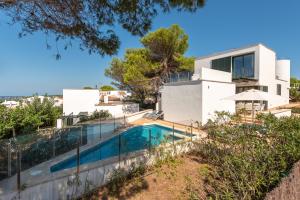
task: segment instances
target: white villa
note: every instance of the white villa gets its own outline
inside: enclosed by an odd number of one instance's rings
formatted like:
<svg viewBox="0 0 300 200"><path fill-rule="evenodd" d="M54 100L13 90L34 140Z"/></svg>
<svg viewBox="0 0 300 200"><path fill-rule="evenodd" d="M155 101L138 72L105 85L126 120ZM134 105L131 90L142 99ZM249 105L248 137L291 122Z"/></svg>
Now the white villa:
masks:
<svg viewBox="0 0 300 200"><path fill-rule="evenodd" d="M42 104L42 102L43 102L45 98L49 98L48 97L42 96L31 96L33 97L29 97L25 99L25 102L31 104L35 98L38 98Z"/></svg>
<svg viewBox="0 0 300 200"><path fill-rule="evenodd" d="M20 105L20 103L16 101L8 101L6 100L0 104L8 108L15 108Z"/></svg>
<svg viewBox="0 0 300 200"><path fill-rule="evenodd" d="M95 111L106 110L111 113L115 117L122 117L125 115L137 112L139 111L139 105L134 103L126 103L122 101L125 97L123 97L124 91L108 91L102 92L97 89L63 89L63 111L64 115L77 115L81 113L85 113L89 115ZM113 100L109 98L113 94L114 96L118 94L118 98Z"/></svg>
<svg viewBox="0 0 300 200"><path fill-rule="evenodd" d="M63 105L63 98L62 98L58 96L52 97L43 96L39 95L41 96L35 96L29 97L24 100L25 103L31 104L35 98L38 98L39 99L41 103L46 99L50 100L51 99L53 100L54 104L54 106L59 107Z"/></svg>
<svg viewBox="0 0 300 200"><path fill-rule="evenodd" d="M260 102L264 109L268 109L284 105L289 103L290 71L290 60L278 60L275 52L271 49L261 44L257 44L241 48L234 49L202 57L196 58L194 69L194 73L192 80L183 82L167 83L161 88L161 99L158 108L164 112L164 120L182 123L187 123L192 121L197 121L203 124L214 117L215 111L227 111L234 113L238 104L230 100L223 100L225 98L250 89L255 89L267 92L278 98L271 98L266 101Z"/></svg>

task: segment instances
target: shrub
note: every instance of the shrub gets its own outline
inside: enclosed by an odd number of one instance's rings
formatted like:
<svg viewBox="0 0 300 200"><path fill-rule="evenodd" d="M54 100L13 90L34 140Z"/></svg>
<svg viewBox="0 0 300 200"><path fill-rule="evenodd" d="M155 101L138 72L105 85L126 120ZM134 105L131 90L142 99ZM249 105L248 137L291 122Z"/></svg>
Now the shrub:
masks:
<svg viewBox="0 0 300 200"><path fill-rule="evenodd" d="M300 114L300 108L298 107L296 108L292 108L292 113Z"/></svg>
<svg viewBox="0 0 300 200"><path fill-rule="evenodd" d="M0 105L0 138L7 138L12 137L14 132L17 135L35 133L38 128L52 127L56 125L56 120L61 116L62 112L62 108L54 106L54 100L51 98L45 98L42 103L38 97L34 97L33 101L25 105L19 106L16 108L11 109Z"/></svg>
<svg viewBox="0 0 300 200"><path fill-rule="evenodd" d="M102 110L98 111L94 111L92 115L90 116L81 116L80 118L80 122L82 122L91 120L100 119L100 118L102 119L106 119L112 117L112 115L108 112L110 111L105 110Z"/></svg>
<svg viewBox="0 0 300 200"><path fill-rule="evenodd" d="M264 122L262 126L254 126L238 125L234 126L226 124L221 126L216 125L212 122L208 127L209 140L204 141L197 146L197 154L203 158L211 167L211 171L206 178L208 184L207 191L209 197L216 199L263 199L266 194L276 186L282 177L286 176L294 163L300 159L300 118L296 117L282 118L278 119L272 115L262 115L258 117Z"/></svg>
<svg viewBox="0 0 300 200"><path fill-rule="evenodd" d="M146 173L146 166L142 163L141 163L137 165L134 163L130 166L129 170L121 169L123 168L113 170L111 174L110 175L107 186L109 193L109 195L116 196L118 196L119 195L122 188L123 187L131 180L142 176Z"/></svg>

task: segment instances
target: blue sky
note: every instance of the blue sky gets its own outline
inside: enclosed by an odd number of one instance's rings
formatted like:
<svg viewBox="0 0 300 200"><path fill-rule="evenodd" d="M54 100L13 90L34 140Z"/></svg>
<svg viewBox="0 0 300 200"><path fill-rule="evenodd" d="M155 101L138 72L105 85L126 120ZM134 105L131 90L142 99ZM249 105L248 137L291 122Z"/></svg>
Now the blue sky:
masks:
<svg viewBox="0 0 300 200"><path fill-rule="evenodd" d="M179 13L174 11L169 14L159 14L153 21L152 31L161 27L167 27L173 24L179 24L189 36L190 47L186 54L188 56L200 56L232 48L239 47L250 44L263 43L277 52L277 57L291 59L292 66L291 71L292 75L300 78L300 11L300 0L228 0L224 1L220 0L208 0L207 5L196 13ZM79 50L78 46L75 41L72 48L66 51L61 48L62 59L56 60L54 56L56 49L46 50L45 37L43 34L39 33L19 39L17 26L10 26L5 23L5 17L0 15L0 96L17 95L30 95L34 93L45 94L61 94L63 88L81 88L85 86L92 86L105 84L109 84L111 80L103 75L105 70L112 58L108 56L102 57L96 54L89 55L87 52ZM121 43L117 56L121 58L127 48L140 47L139 38L132 36L127 32L119 28L116 28L117 33L120 37Z"/></svg>

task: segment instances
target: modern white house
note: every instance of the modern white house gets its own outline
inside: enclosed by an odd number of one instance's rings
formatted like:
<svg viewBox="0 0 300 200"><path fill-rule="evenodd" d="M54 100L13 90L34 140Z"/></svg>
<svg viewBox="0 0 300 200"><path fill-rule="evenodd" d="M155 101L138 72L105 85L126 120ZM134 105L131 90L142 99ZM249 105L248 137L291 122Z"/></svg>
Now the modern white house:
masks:
<svg viewBox="0 0 300 200"><path fill-rule="evenodd" d="M290 60L281 60L277 59L276 54L273 50L261 44L257 44L241 48L233 49L207 56L200 57L195 60L194 73L192 80L183 82L167 83L161 88L161 94L160 109L164 111L164 119L169 121L182 122L198 121L204 125L208 119L213 118L215 111L224 111L235 112L236 106L235 102L223 99L227 97L247 90L254 89L265 91L278 98L271 98L261 103L264 109L268 109L284 105L289 103L290 71Z"/></svg>
<svg viewBox="0 0 300 200"><path fill-rule="evenodd" d="M43 102L45 98L49 98L50 97L40 96L31 96L33 97L29 97L25 99L25 102L31 104L35 98L38 98L42 104L42 102Z"/></svg>
<svg viewBox="0 0 300 200"><path fill-rule="evenodd" d="M101 102L100 97L104 94L100 95L99 89L63 89L63 111L64 115L77 115L81 113L86 113L89 115L96 111L105 110L111 113L115 117L122 117L125 115L137 112L139 111L139 106L138 104L119 101L109 101Z"/></svg>
<svg viewBox="0 0 300 200"><path fill-rule="evenodd" d="M63 98L61 97L57 97L59 96L53 98L54 104L54 106L58 107L63 106Z"/></svg>

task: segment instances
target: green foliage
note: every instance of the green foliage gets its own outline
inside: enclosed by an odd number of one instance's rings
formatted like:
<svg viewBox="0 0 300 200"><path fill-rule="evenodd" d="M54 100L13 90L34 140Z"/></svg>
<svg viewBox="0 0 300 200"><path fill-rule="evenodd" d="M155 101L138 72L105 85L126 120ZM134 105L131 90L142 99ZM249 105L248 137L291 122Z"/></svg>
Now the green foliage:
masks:
<svg viewBox="0 0 300 200"><path fill-rule="evenodd" d="M291 100L296 102L299 101L300 101L300 88L295 88L294 85L296 84L300 84L300 80L296 79L298 78L292 77L290 79L290 84L291 86L289 94L290 92L290 98Z"/></svg>
<svg viewBox="0 0 300 200"><path fill-rule="evenodd" d="M300 101L300 93L299 89L295 88L291 88L289 94L290 92L290 98L291 100L296 102L299 101Z"/></svg>
<svg viewBox="0 0 300 200"><path fill-rule="evenodd" d="M107 186L109 193L109 195L113 196L117 196L121 194L120 193L121 189L125 186L127 182L136 178L141 178L146 172L146 166L142 163L141 163L138 165L137 166L134 162L130 167L128 171L125 170L121 168L119 169L115 169L110 175L109 180Z"/></svg>
<svg viewBox="0 0 300 200"><path fill-rule="evenodd" d="M85 86L85 87L82 88L84 89L94 89L94 88L89 86Z"/></svg>
<svg viewBox="0 0 300 200"><path fill-rule="evenodd" d="M169 12L173 9L179 11L194 12L203 7L206 0L181 0L171 1L167 0L151 1L147 0L131 1L103 0L99 1L89 0L48 1L37 1L29 0L27 1L0 1L0 10L6 13L12 24L17 24L21 26L21 30L20 37L29 34L42 31L47 35L52 34L56 35L56 42L59 40L66 40L65 49L71 46L71 41L76 39L80 41L80 50L85 48L90 52L96 52L102 55L111 55L116 53L119 47L120 43L119 39L113 28L119 26L134 35L143 36L151 27L153 18L158 14L158 10L165 13ZM59 52L56 57L57 59L61 58ZM47 42L47 48L51 47Z"/></svg>
<svg viewBox="0 0 300 200"><path fill-rule="evenodd" d="M290 83L291 85L295 84L300 83L300 79L299 81L296 77L291 77L290 79Z"/></svg>
<svg viewBox="0 0 300 200"><path fill-rule="evenodd" d="M148 34L141 39L141 42L144 48L134 49L127 49L123 59L114 58L105 72L106 75L114 80L113 84L119 88L127 90L132 92L132 98L143 105L146 100L152 100L152 104L156 102L159 89L170 73L182 71L191 71L193 67L194 58L185 57L184 54L188 47L188 37L182 29L177 25L172 25L171 27L158 29L157 31Z"/></svg>
<svg viewBox="0 0 300 200"><path fill-rule="evenodd" d="M56 120L62 113L62 107L54 107L54 101L50 98L44 98L42 103L39 98L35 97L31 103L27 105L23 105L13 109L10 109L0 105L0 138L4 138L11 137L14 131L17 134L27 134L32 133L36 131L39 126L41 128L55 126Z"/></svg>
<svg viewBox="0 0 300 200"><path fill-rule="evenodd" d="M191 177L187 176L185 176L185 180L186 184L185 189L186 194L187 192L188 200L200 200L201 198L199 196L199 191L197 191L197 187L196 189L195 185L192 180Z"/></svg>
<svg viewBox="0 0 300 200"><path fill-rule="evenodd" d="M101 86L100 90L103 91L113 91L116 89L112 86L108 85L105 85Z"/></svg>
<svg viewBox="0 0 300 200"><path fill-rule="evenodd" d="M101 110L99 111L94 111L92 115L90 116L84 116L80 117L80 122L84 122L90 120L100 119L100 118L104 120L113 116L108 112L110 111L105 110Z"/></svg>
<svg viewBox="0 0 300 200"><path fill-rule="evenodd" d="M292 113L300 114L300 108L298 107L296 108L292 108Z"/></svg>
<svg viewBox="0 0 300 200"><path fill-rule="evenodd" d="M272 115L262 115L258 117L263 121L263 126L255 125L240 125L234 126L226 124L221 126L217 124L211 123L208 129L209 140L204 141L198 145L197 151L199 156L211 166L210 173L206 176L208 198L217 199L263 199L265 195L277 185L282 177L286 176L294 163L300 159L300 118L296 117L282 118L278 119Z"/></svg>

